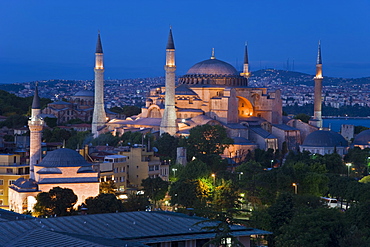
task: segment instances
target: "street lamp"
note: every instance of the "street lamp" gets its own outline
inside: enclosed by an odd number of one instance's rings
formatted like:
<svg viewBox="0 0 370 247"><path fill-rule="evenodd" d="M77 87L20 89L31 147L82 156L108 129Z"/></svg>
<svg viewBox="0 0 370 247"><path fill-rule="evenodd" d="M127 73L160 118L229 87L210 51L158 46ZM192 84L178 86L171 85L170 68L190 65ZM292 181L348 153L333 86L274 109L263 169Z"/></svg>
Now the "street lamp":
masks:
<svg viewBox="0 0 370 247"><path fill-rule="evenodd" d="M294 186L295 192L296 195L298 191L298 183L293 183L292 186Z"/></svg>
<svg viewBox="0 0 370 247"><path fill-rule="evenodd" d="M216 175L214 173L210 175L213 177L213 184L215 187L215 179Z"/></svg>
<svg viewBox="0 0 370 247"><path fill-rule="evenodd" d="M243 175L243 172L239 172L239 180L241 180L241 175Z"/></svg>
<svg viewBox="0 0 370 247"><path fill-rule="evenodd" d="M273 168L273 161L275 160L271 160L271 168Z"/></svg>
<svg viewBox="0 0 370 247"><path fill-rule="evenodd" d="M347 177L349 177L350 169L350 168L352 165L352 163L346 163L347 168L348 166Z"/></svg>
<svg viewBox="0 0 370 247"><path fill-rule="evenodd" d="M174 172L174 177L176 177L176 174L177 168L172 168L173 174Z"/></svg>

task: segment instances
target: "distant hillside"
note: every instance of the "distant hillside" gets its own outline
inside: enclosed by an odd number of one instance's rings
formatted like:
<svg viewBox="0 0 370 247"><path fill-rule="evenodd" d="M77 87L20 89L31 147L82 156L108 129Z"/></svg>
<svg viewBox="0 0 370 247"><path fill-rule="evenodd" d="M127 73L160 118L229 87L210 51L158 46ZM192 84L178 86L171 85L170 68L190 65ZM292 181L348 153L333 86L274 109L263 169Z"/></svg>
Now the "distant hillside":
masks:
<svg viewBox="0 0 370 247"><path fill-rule="evenodd" d="M30 106L31 108L33 98L32 96L30 97L22 98L15 95L7 92L3 90L0 90L0 115L8 116L15 115L25 115L29 112ZM49 99L41 98L40 101L41 107L45 106L46 104L51 102L51 100Z"/></svg>
<svg viewBox="0 0 370 247"><path fill-rule="evenodd" d="M275 81L279 81L281 85L292 85L290 86L299 85L312 85L313 81L314 75L311 75L304 73L293 71L280 70L270 69L262 69L264 70L253 71L250 80L253 81L253 80L257 81L261 80L266 81L266 80ZM354 84L362 85L363 84L370 84L370 77L356 78L357 79L349 78L345 78L325 77L324 75L323 85L328 86L332 85L335 86L343 86L349 83Z"/></svg>
<svg viewBox="0 0 370 247"><path fill-rule="evenodd" d="M24 89L26 87L23 85L18 83L16 84L1 84L0 89L5 91L12 92L17 92Z"/></svg>

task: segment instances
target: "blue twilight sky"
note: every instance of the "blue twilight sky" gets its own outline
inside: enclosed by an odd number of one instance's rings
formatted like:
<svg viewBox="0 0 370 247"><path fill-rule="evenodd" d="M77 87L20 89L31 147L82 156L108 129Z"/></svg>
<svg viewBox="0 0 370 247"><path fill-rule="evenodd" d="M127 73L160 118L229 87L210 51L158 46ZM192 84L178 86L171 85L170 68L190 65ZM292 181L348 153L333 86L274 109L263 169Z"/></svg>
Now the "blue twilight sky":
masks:
<svg viewBox="0 0 370 247"><path fill-rule="evenodd" d="M98 29L101 33L105 63L105 78L116 79L164 76L165 47L170 24L172 25L176 50L177 74L182 75L195 63L209 58L214 46L216 53L216 58L228 62L241 70L243 57L244 43L248 41L250 66L253 71L262 68L286 69L288 58L290 67L297 71L314 74L318 39L322 44L324 76L351 77L359 77L370 76L370 0L343 1L307 0L211 0L175 0L171 1L137 0L133 1L117 0L1 0L0 5L0 83L6 83L53 79L93 79L94 54Z"/></svg>

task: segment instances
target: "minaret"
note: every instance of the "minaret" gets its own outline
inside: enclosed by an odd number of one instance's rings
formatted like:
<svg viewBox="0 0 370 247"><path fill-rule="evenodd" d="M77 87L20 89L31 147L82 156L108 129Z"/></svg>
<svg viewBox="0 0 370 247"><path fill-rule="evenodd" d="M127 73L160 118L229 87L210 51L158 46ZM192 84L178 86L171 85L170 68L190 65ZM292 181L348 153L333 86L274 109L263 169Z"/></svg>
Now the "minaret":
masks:
<svg viewBox="0 0 370 247"><path fill-rule="evenodd" d="M248 52L248 50L247 44L246 42L245 47L244 62L243 71L244 72L240 73L240 75L248 79L249 78L251 74L249 70Z"/></svg>
<svg viewBox="0 0 370 247"><path fill-rule="evenodd" d="M104 74L103 55L103 51L100 37L100 33L98 33L98 37L97 42L95 56L95 66L94 70L95 74L95 88L94 103L94 107L92 125L92 133L94 136L94 138L98 137L98 128L105 125L106 121L106 116L104 108Z"/></svg>
<svg viewBox="0 0 370 247"><path fill-rule="evenodd" d="M168 40L166 48L166 65L164 66L165 72L165 88L166 86L165 93L165 109L162 118L160 126L160 134L164 133L168 133L171 135L175 135L178 128L176 120L177 119L176 115L175 104L175 73L176 69L175 60L175 48L172 33L172 29L170 29Z"/></svg>
<svg viewBox="0 0 370 247"><path fill-rule="evenodd" d="M40 102L37 85L36 86L36 87L32 105L31 117L29 121L28 120L28 124L30 131L30 178L34 180L35 180L34 167L34 165L39 163L40 162L42 157L41 144L42 133L44 122L42 118L40 117L41 111Z"/></svg>
<svg viewBox="0 0 370 247"><path fill-rule="evenodd" d="M314 92L314 120L316 120L316 127L320 128L321 130L322 126L322 82L323 78L322 73L322 64L321 51L321 47L320 40L318 46L318 51L316 67L316 75L314 78L315 85Z"/></svg>

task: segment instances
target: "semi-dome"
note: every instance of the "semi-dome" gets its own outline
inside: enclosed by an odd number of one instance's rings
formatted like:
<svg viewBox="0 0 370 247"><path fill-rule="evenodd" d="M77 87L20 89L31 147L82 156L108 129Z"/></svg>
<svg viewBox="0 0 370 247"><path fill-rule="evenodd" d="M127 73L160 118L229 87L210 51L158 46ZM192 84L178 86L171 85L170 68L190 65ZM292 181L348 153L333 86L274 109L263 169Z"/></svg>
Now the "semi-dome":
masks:
<svg viewBox="0 0 370 247"><path fill-rule="evenodd" d="M369 145L370 143L370 130L365 130L361 132L354 138L353 145Z"/></svg>
<svg viewBox="0 0 370 247"><path fill-rule="evenodd" d="M305 139L302 145L302 146L321 147L347 147L348 143L343 136L333 131L318 130L309 134Z"/></svg>
<svg viewBox="0 0 370 247"><path fill-rule="evenodd" d="M47 153L47 154L40 163L35 166L48 167L76 167L87 166L91 166L91 164L86 161L79 153L73 150L65 148L61 148L63 149L58 149Z"/></svg>
<svg viewBox="0 0 370 247"><path fill-rule="evenodd" d="M186 74L189 75L191 74L196 75L238 75L238 73L236 69L231 65L230 64L220 60L216 59L209 59L198 63L194 65L190 68Z"/></svg>
<svg viewBox="0 0 370 247"><path fill-rule="evenodd" d="M94 92L92 91L85 90L81 90L77 92L74 96L81 97L94 97Z"/></svg>

